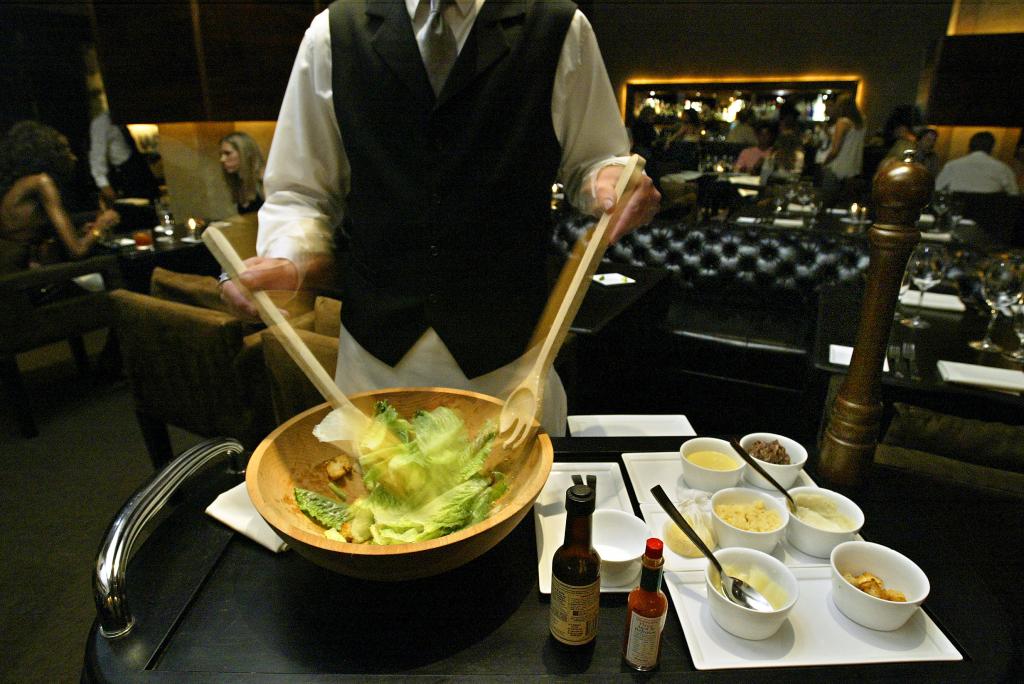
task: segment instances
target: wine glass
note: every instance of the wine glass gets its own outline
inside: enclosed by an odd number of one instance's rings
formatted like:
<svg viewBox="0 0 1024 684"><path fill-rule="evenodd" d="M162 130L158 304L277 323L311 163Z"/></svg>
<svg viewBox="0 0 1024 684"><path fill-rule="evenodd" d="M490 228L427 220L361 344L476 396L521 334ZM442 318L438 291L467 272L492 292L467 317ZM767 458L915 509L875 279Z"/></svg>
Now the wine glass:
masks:
<svg viewBox="0 0 1024 684"><path fill-rule="evenodd" d="M1010 313L1010 307L1020 302L1022 293L1022 277L1021 268L1007 259L1000 259L995 261L985 269L982 275L982 294L991 311L991 317L983 340L969 342L969 346L974 349L987 352L1002 352L1002 347L992 341L992 333L996 322L1001 312Z"/></svg>
<svg viewBox="0 0 1024 684"><path fill-rule="evenodd" d="M1004 356L1009 359L1020 363L1024 363L1024 303L1019 303L1015 305L1011 305L1012 319L1012 328L1019 341L1018 349L1012 352L1005 353ZM1021 295L1024 296L1024 291Z"/></svg>
<svg viewBox="0 0 1024 684"><path fill-rule="evenodd" d="M945 252L942 247L930 244L920 244L911 256L907 268L911 282L917 287L920 292L916 311L913 317L903 319L899 322L904 326L916 329L930 328L930 323L921 318L920 313L922 307L924 293L941 282L944 276L946 263Z"/></svg>

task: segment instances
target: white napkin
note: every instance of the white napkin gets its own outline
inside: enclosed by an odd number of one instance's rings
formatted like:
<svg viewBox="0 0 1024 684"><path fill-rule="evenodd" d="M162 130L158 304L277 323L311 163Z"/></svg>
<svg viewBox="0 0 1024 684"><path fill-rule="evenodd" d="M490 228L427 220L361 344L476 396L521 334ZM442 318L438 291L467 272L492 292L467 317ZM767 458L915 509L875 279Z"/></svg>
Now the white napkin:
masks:
<svg viewBox="0 0 1024 684"><path fill-rule="evenodd" d="M600 274L595 274L592 278L594 282L605 285L618 285L631 284L636 282L636 280L623 274L617 273L602 273Z"/></svg>
<svg viewBox="0 0 1024 684"><path fill-rule="evenodd" d="M786 218L774 218L773 225L780 227L790 227L792 228L804 226L804 222L802 219Z"/></svg>
<svg viewBox="0 0 1024 684"><path fill-rule="evenodd" d="M966 308L962 301L956 295L925 292L921 304L922 308L926 308L938 310L964 312ZM900 298L900 303L909 306L916 307L921 294L918 290L911 289L904 293Z"/></svg>
<svg viewBox="0 0 1024 684"><path fill-rule="evenodd" d="M676 436L695 436L696 434L685 415L642 415L571 415L567 417L570 434L575 437Z"/></svg>
<svg viewBox="0 0 1024 684"><path fill-rule="evenodd" d="M933 224L935 221L935 216L930 214L921 214L919 218L919 223L928 224Z"/></svg>
<svg viewBox="0 0 1024 684"><path fill-rule="evenodd" d="M826 213L833 215L845 216L849 214L849 210L846 208L841 208L835 207L837 208L828 208Z"/></svg>
<svg viewBox="0 0 1024 684"><path fill-rule="evenodd" d="M921 239L938 242L950 242L952 239L952 233L946 232L927 232L921 231Z"/></svg>
<svg viewBox="0 0 1024 684"><path fill-rule="evenodd" d="M750 216L740 216L735 219L735 223L742 224L754 224L758 222L758 217Z"/></svg>
<svg viewBox="0 0 1024 684"><path fill-rule="evenodd" d="M760 185L760 177L756 175L736 174L728 177L728 181L733 184L744 185Z"/></svg>
<svg viewBox="0 0 1024 684"><path fill-rule="evenodd" d="M1024 392L1024 371L1015 370L940 360L936 364L943 381L954 383L971 385L1014 392Z"/></svg>
<svg viewBox="0 0 1024 684"><path fill-rule="evenodd" d="M288 548L286 544L261 517L253 505L246 490L246 484L243 482L220 495L206 508L206 513L240 533L275 553L284 551Z"/></svg>
<svg viewBox="0 0 1024 684"><path fill-rule="evenodd" d="M848 346L840 345L830 344L829 351L829 362L838 365L848 366L852 360L853 348ZM883 372L889 372L888 360L883 358Z"/></svg>
<svg viewBox="0 0 1024 684"><path fill-rule="evenodd" d="M798 204L793 203L789 203L787 207L787 211L791 213L800 213L807 214L814 213L814 206L806 206Z"/></svg>

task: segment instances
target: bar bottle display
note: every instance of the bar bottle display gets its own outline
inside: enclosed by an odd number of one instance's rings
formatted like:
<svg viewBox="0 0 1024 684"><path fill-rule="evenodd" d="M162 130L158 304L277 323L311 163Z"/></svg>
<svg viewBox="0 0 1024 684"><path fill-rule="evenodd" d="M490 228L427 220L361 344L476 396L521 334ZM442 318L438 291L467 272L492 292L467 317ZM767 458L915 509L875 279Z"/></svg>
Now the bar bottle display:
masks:
<svg viewBox="0 0 1024 684"><path fill-rule="evenodd" d="M659 664L662 635L667 613L667 598L661 589L664 562L663 553L663 542L656 538L649 538L642 559L640 583L629 595L627 603L627 617L624 636L622 656L625 663L636 670L643 671L654 670Z"/></svg>
<svg viewBox="0 0 1024 684"><path fill-rule="evenodd" d="M549 625L551 634L558 643L570 647L581 647L590 644L595 638L597 631L600 593L600 557L592 546L592 515L595 509L595 491L593 487L578 483L566 491L566 506L567 514L564 543L554 554L552 564L552 582Z"/></svg>

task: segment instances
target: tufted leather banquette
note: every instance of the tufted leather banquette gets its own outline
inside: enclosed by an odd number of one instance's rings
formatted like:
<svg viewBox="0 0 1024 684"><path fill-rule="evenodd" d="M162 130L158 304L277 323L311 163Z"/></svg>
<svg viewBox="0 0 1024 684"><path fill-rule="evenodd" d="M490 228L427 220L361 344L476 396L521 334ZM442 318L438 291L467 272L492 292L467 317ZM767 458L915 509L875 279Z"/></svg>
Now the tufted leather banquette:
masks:
<svg viewBox="0 0 1024 684"><path fill-rule="evenodd" d="M671 302L664 320L651 321L651 335L662 335L661 350L670 349L668 363L698 369L702 373L765 384L795 387L801 386L814 330L817 296L823 287L839 284L860 284L870 256L864 238L804 230L781 229L768 226L719 223L692 225L684 221L659 218L607 249L605 262L669 269L673 277ZM554 238L556 250L565 255L593 222L592 218L569 212L557 217Z"/></svg>

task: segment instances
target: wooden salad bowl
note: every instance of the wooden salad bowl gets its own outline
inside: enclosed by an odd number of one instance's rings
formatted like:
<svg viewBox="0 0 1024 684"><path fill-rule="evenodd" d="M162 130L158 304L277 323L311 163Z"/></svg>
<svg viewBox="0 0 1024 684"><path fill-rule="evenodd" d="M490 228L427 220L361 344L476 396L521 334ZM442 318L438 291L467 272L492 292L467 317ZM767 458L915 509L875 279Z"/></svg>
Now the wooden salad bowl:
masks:
<svg viewBox="0 0 1024 684"><path fill-rule="evenodd" d="M246 475L247 492L259 513L294 550L314 563L347 576L378 581L399 581L436 575L461 566L488 551L510 533L530 509L545 484L553 463L553 448L549 436L539 431L529 444L495 468L509 477L509 488L487 519L457 532L436 539L406 544L384 545L346 543L326 538L323 529L299 510L292 491L297 486L329 494L323 463L338 456L338 447L320 442L313 435L313 428L330 412L330 406L325 403L295 416L277 428L256 449L249 462ZM446 406L460 412L472 436L489 419L496 423L503 404L493 397L473 392L443 388L425 387L380 390L352 395L349 399L369 416L376 401L388 400L403 417L410 417L418 410ZM350 500L366 492L357 473L343 484ZM501 438L495 440L495 448L500 448Z"/></svg>

